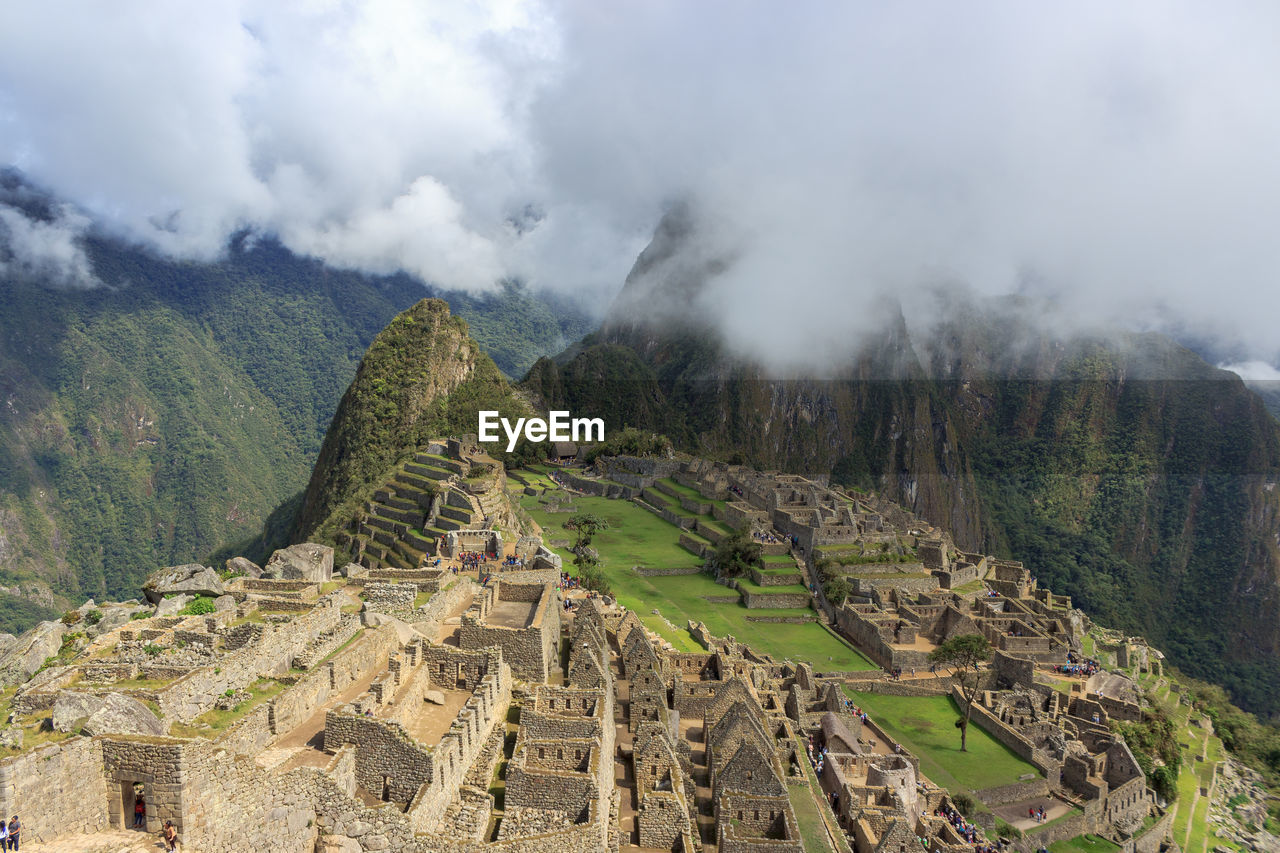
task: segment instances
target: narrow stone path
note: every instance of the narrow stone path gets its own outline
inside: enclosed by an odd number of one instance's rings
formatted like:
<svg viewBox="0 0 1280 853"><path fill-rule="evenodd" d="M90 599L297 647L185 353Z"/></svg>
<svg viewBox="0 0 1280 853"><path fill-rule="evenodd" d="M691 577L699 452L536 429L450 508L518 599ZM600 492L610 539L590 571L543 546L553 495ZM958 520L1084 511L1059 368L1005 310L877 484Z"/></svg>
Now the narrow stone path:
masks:
<svg viewBox="0 0 1280 853"><path fill-rule="evenodd" d="M163 850L164 846L157 835L139 831L117 830L108 832L67 836L53 842L42 843L28 841L24 836L20 849L32 853L152 853ZM180 849L188 853L195 853L184 845Z"/></svg>

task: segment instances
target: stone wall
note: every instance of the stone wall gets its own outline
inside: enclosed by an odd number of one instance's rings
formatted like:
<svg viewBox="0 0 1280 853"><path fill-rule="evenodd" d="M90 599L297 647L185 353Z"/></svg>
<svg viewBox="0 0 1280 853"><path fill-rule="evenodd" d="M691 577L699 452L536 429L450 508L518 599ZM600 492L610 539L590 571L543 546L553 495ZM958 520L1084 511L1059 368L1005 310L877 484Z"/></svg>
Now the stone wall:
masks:
<svg viewBox="0 0 1280 853"><path fill-rule="evenodd" d="M418 593L418 587L414 584L408 583L369 582L363 588L367 609L376 612L387 613L412 610Z"/></svg>
<svg viewBox="0 0 1280 853"><path fill-rule="evenodd" d="M351 706L327 711L324 738L326 751L335 750L342 744L355 744L357 758L355 776L357 783L373 797L399 803L408 803L432 777L434 764L432 751L416 743L397 722L357 714Z"/></svg>
<svg viewBox="0 0 1280 853"><path fill-rule="evenodd" d="M810 598L808 594L765 593L755 592L739 587L743 602L748 609L787 609L794 608L801 609L809 606Z"/></svg>
<svg viewBox="0 0 1280 853"><path fill-rule="evenodd" d="M20 815L24 826L23 839L29 841L49 841L63 835L100 831L109 826L108 790L103 773L103 756L100 742L87 738L74 738L64 742L40 747L23 754L0 761L0 815ZM132 817L130 798L130 822Z"/></svg>
<svg viewBox="0 0 1280 853"><path fill-rule="evenodd" d="M400 646L398 636L393 626L387 625L371 630L367 630L358 640L318 668L305 676L295 685L274 699L269 706L269 730L274 736L287 733L303 723L328 701L339 694L365 674L385 669L390 654Z"/></svg>
<svg viewBox="0 0 1280 853"><path fill-rule="evenodd" d="M225 691L244 688L260 677L277 676L288 672L295 658L317 637L336 628L342 616L340 604L346 597L336 594L322 599L312 610L285 623L265 626L258 640L222 657L215 666L201 667L176 681L159 694L158 700L162 713L168 718L182 722L189 722L212 708Z"/></svg>
<svg viewBox="0 0 1280 853"><path fill-rule="evenodd" d="M502 649L504 659L516 676L538 682L545 682L559 663L560 620L559 595L553 585L511 584L499 581L485 591L484 597L463 615L459 636L459 646L463 649L481 649L495 646ZM487 614L494 603L504 601L538 602L527 626L522 628L510 628L486 625Z"/></svg>
<svg viewBox="0 0 1280 853"><path fill-rule="evenodd" d="M779 574L767 573L757 568L752 568L750 572L751 579L755 584L763 587L774 586L784 586L804 583L802 572L797 568L792 574Z"/></svg>

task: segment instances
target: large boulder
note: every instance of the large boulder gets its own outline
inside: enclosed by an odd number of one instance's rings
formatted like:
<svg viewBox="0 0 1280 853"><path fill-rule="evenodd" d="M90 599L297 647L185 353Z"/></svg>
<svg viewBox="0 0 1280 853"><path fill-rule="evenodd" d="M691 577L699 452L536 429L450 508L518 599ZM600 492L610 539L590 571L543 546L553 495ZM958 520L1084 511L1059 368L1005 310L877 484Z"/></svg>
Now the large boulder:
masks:
<svg viewBox="0 0 1280 853"><path fill-rule="evenodd" d="M135 698L117 693L110 693L105 698L103 705L88 717L82 728L83 733L92 736L111 734L124 734L158 736L166 734L167 728L147 706Z"/></svg>
<svg viewBox="0 0 1280 853"><path fill-rule="evenodd" d="M179 614L186 606L189 603L195 599L195 596L183 594L179 594L164 599L160 601L152 615L156 617L174 616Z"/></svg>
<svg viewBox="0 0 1280 853"><path fill-rule="evenodd" d="M225 564L226 571L232 576L242 576L256 579L263 577L263 570L260 566L244 557L237 556L227 560Z"/></svg>
<svg viewBox="0 0 1280 853"><path fill-rule="evenodd" d="M77 732L86 720L105 705L105 699L93 694L69 690L64 690L59 693L52 710L52 725L55 730L61 732Z"/></svg>
<svg viewBox="0 0 1280 853"><path fill-rule="evenodd" d="M9 684L24 681L40 669L48 658L58 653L68 628L61 621L46 621L21 635L0 654L0 683Z"/></svg>
<svg viewBox="0 0 1280 853"><path fill-rule="evenodd" d="M275 551L264 568L263 577L280 579L301 580L318 583L331 582L333 575L333 548L315 543L303 543Z"/></svg>
<svg viewBox="0 0 1280 853"><path fill-rule="evenodd" d="M225 589L218 575L212 568L196 564L188 564L179 566L168 567L150 575L143 587L143 591L148 601L156 605L167 595L180 593L195 595L202 595L215 598L225 593Z"/></svg>

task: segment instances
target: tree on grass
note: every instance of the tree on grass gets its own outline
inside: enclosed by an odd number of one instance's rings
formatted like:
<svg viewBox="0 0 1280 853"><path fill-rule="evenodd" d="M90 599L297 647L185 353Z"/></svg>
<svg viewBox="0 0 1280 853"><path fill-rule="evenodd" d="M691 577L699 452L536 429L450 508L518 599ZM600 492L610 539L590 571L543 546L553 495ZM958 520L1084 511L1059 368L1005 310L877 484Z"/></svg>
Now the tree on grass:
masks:
<svg viewBox="0 0 1280 853"><path fill-rule="evenodd" d="M761 566L762 549L760 544L747 537L745 533L738 531L722 538L708 558L706 567L708 571L718 577L735 578L747 574L752 567Z"/></svg>
<svg viewBox="0 0 1280 853"><path fill-rule="evenodd" d="M595 590L603 594L609 594L611 589L606 576L595 553L589 546L595 535L610 526L604 518L591 513L579 513L571 516L564 524L565 529L573 531L575 535L575 543L573 549L575 556L573 561L581 584L586 588Z"/></svg>
<svg viewBox="0 0 1280 853"><path fill-rule="evenodd" d="M978 634L967 634L954 637L937 646L929 655L930 662L954 669L963 700L963 714L956 724L961 732L961 751L967 751L967 733L973 705L979 691L981 666L991 657L992 648L984 635Z"/></svg>
<svg viewBox="0 0 1280 853"><path fill-rule="evenodd" d="M586 548L598 532L609 529L608 521L592 513L578 513L571 516L564 524L565 529L575 532L575 542L573 550L577 552Z"/></svg>

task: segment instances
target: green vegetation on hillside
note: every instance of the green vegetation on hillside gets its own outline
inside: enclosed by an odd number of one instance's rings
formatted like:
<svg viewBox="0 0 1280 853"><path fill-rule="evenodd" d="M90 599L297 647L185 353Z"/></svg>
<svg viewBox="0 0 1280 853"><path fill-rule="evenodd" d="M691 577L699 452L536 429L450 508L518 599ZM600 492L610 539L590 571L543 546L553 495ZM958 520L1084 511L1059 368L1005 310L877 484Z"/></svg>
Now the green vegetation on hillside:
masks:
<svg viewBox="0 0 1280 853"><path fill-rule="evenodd" d="M155 567L244 553L261 560L263 550L284 541L312 463L339 401L370 341L399 311L434 291L405 276L372 277L295 256L270 239L235 242L217 264L170 261L108 239L93 238L85 245L104 288L69 291L0 275L0 523L0 585L52 588L59 607L90 597L128 598ZM494 347L501 370L519 376L534 359L584 332L587 322L580 311L510 283L489 296L447 295L470 320L472 333ZM10 630L21 631L39 618L37 612L10 607Z"/></svg>
<svg viewBox="0 0 1280 853"><path fill-rule="evenodd" d="M295 538L315 538L328 542L397 464L403 462L434 438L476 432L478 410L496 410L510 419L529 414L528 404L516 396L494 364L468 335L467 322L450 314L447 302L428 298L398 315L375 339L339 405L309 483L295 529ZM495 446L493 452L500 460L505 454Z"/></svg>

